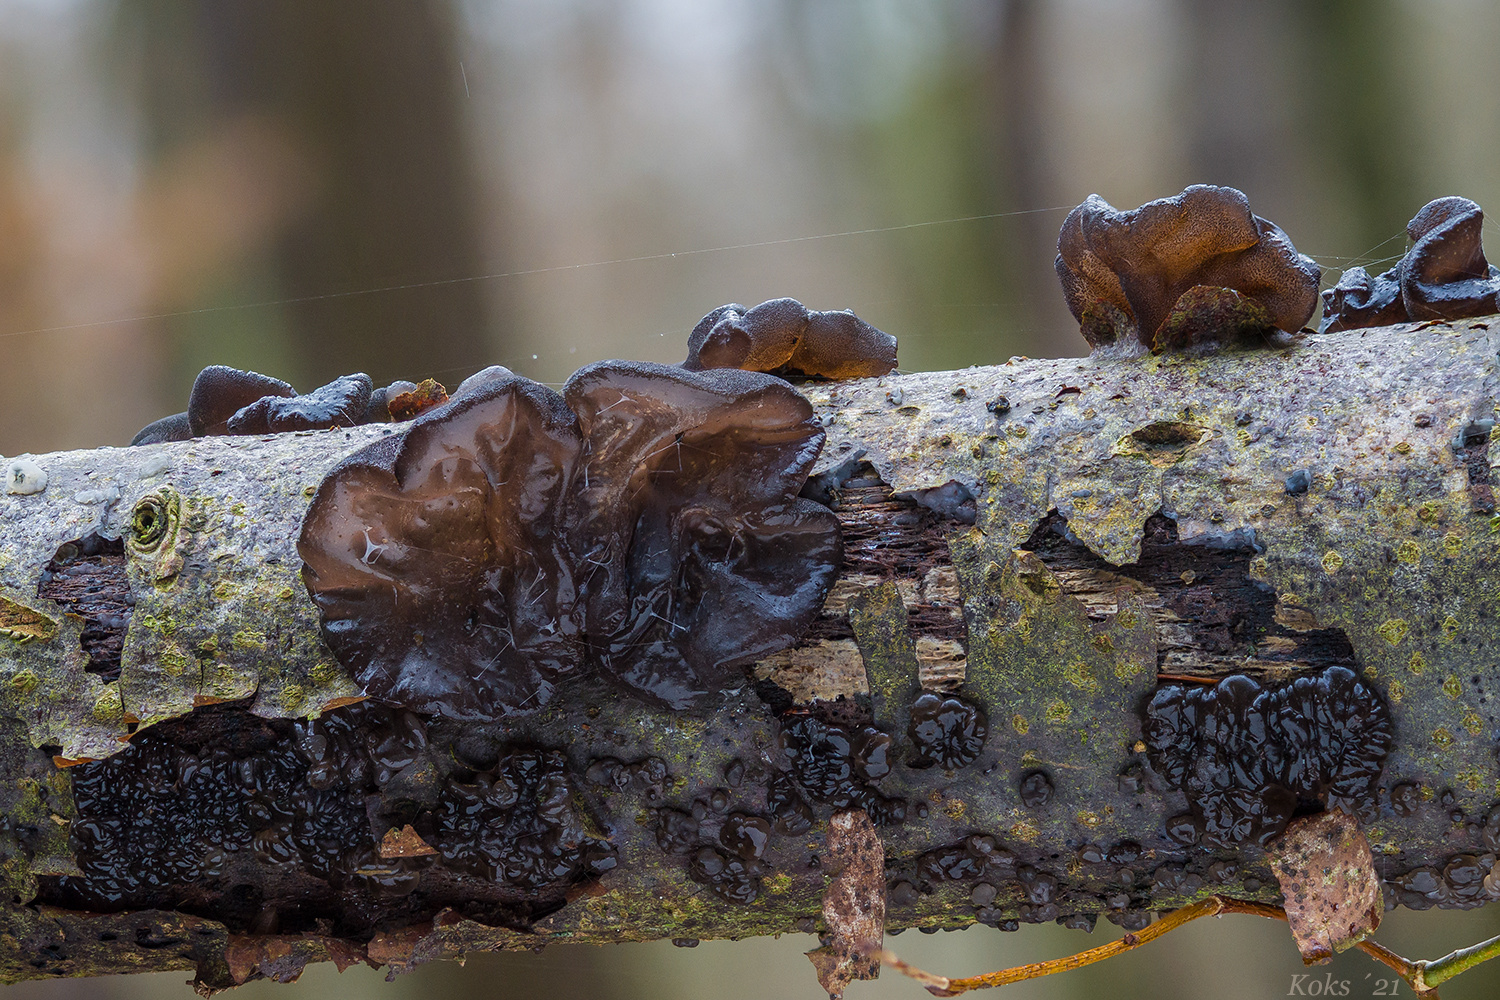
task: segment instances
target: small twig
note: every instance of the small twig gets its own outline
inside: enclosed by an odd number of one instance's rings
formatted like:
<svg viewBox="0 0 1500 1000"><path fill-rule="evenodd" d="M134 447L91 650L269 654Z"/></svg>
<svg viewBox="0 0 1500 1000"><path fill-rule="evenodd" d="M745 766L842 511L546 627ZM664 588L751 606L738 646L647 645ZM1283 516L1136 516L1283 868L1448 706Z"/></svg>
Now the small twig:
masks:
<svg viewBox="0 0 1500 1000"><path fill-rule="evenodd" d="M904 962L888 950L877 950L871 953L883 963L921 983L933 995L947 997L978 989L997 987L1083 967L1136 948L1200 917L1239 913L1286 921L1286 914L1281 908L1272 905L1217 896L1211 896L1168 914L1139 932L1128 933L1119 940L1067 957L1018 966L979 976L956 978L935 975ZM1409 961L1374 941L1360 941L1356 947L1393 970L1422 998L1440 1000L1436 988L1442 982L1476 965L1500 955L1500 936L1432 961Z"/></svg>

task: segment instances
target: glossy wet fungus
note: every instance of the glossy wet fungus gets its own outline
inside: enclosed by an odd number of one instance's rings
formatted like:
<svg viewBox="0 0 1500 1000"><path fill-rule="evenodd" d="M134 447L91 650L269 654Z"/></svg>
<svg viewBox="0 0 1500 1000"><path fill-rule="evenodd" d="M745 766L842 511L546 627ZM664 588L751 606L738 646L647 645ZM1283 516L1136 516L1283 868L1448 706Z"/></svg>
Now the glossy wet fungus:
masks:
<svg viewBox="0 0 1500 1000"><path fill-rule="evenodd" d="M533 747L503 746L488 768L469 769L443 753L430 753L423 721L411 713L361 705L295 724L210 710L141 735L130 748L106 760L80 765L71 772L78 813L69 838L84 877L58 877L49 894L64 905L101 911L123 907L207 908L236 927L254 926L268 911L293 929L321 920L358 934L403 898L413 897L416 912L467 901L522 922L563 904L568 887L614 868L615 848L590 831L596 822L582 812L563 755ZM384 831L405 823L436 852L418 857L381 857L377 846ZM421 803L410 801L413 772L429 772Z"/></svg>
<svg viewBox="0 0 1500 1000"><path fill-rule="evenodd" d="M288 383L266 375L217 365L204 368L195 379L186 412L159 419L143 428L130 442L134 446L220 435L250 435L354 426L358 424L407 419L447 398L441 386L429 379L421 385L401 381L380 389L373 389L369 376L362 374L346 375L300 397ZM387 402L397 400L397 415L393 416Z"/></svg>
<svg viewBox="0 0 1500 1000"><path fill-rule="evenodd" d="M861 320L850 311L813 311L790 297L767 301L748 309L739 303L722 306L702 318L690 336L684 369L692 371L719 368L732 368L763 372L792 378L805 377L837 379L880 377L896 368L896 339Z"/></svg>
<svg viewBox="0 0 1500 1000"><path fill-rule="evenodd" d="M1394 268L1373 277L1361 266L1346 270L1335 287L1323 292L1324 312L1320 333L1428 319L1454 320L1500 312L1500 270L1489 264L1482 250L1483 210L1470 199L1455 196L1437 199L1424 206L1408 224L1407 235L1414 243Z"/></svg>
<svg viewBox="0 0 1500 1000"><path fill-rule="evenodd" d="M780 742L790 764L792 776L810 798L838 809L863 808L877 825L900 824L907 817L907 803L902 799L884 795L876 786L891 770L892 738L874 727L847 728L826 723L812 715L794 714L782 718Z"/></svg>
<svg viewBox="0 0 1500 1000"><path fill-rule="evenodd" d="M924 692L915 699L910 708L908 735L915 750L912 766L920 768L935 765L947 771L966 766L977 760L988 733L987 719L981 708L958 696Z"/></svg>
<svg viewBox="0 0 1500 1000"><path fill-rule="evenodd" d="M790 832L755 813L730 807L740 797L721 787L695 799L688 809L662 808L655 811L655 839L663 853L686 858L687 875L726 902L745 904L752 902L760 893L762 878L773 870L765 857L774 833ZM796 828L799 834L810 828L809 822Z"/></svg>
<svg viewBox="0 0 1500 1000"><path fill-rule="evenodd" d="M484 719L536 709L550 700L557 682L588 656L604 673L633 690L678 710L741 678L740 667L797 640L817 614L842 560L837 518L823 506L797 497L824 438L807 401L779 379L732 370L694 373L663 365L606 362L576 372L563 396L501 368L489 369L465 381L448 402L420 415L402 435L359 451L330 473L313 500L299 542L305 581L322 613L325 639L370 695L383 702L462 719Z"/></svg>
<svg viewBox="0 0 1500 1000"><path fill-rule="evenodd" d="M796 642L818 614L843 558L837 517L824 506L798 497L825 438L808 401L783 381L767 375L730 369L691 372L670 366L608 361L575 372L563 391L583 434L583 453L572 485L573 507L568 528L590 653L608 676L672 708L683 709L700 701L708 692L740 682L742 666Z"/></svg>
<svg viewBox="0 0 1500 1000"><path fill-rule="evenodd" d="M1278 330L1296 333L1311 316L1317 304L1320 270L1311 259L1299 253L1279 227L1251 213L1244 194L1233 188L1194 184L1175 197L1154 201L1128 212L1119 212L1095 194L1068 214L1060 232L1055 266L1068 304L1092 348L1135 340L1154 352L1207 346L1229 330L1241 337L1261 338Z"/></svg>
<svg viewBox="0 0 1500 1000"><path fill-rule="evenodd" d="M1146 707L1145 734L1151 765L1171 789L1182 789L1205 842L1218 845L1265 844L1280 834L1294 814L1338 805L1359 816L1372 807L1381 770L1392 740L1392 724L1386 704L1350 670L1332 666L1316 676L1305 676L1269 689L1239 674L1210 687L1160 686ZM1173 838L1185 841L1190 832L1174 829Z"/></svg>
<svg viewBox="0 0 1500 1000"><path fill-rule="evenodd" d="M557 393L502 369L489 369L465 382L448 403L417 418L400 439L385 439L352 455L328 475L313 499L298 542L305 581L321 613L325 640L370 695L381 701L461 719L492 718L548 703L558 679L575 668L583 648L573 610L574 582L559 519L580 447L577 425Z"/></svg>

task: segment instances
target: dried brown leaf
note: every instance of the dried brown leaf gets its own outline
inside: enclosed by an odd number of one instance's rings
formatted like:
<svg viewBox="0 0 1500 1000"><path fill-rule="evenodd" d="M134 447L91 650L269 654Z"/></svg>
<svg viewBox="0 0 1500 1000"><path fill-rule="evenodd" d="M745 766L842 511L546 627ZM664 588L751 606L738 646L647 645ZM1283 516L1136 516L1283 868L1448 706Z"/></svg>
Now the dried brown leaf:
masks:
<svg viewBox="0 0 1500 1000"><path fill-rule="evenodd" d="M879 959L872 954L882 947L885 916L885 881L883 848L869 817L863 810L836 811L829 823L827 867L833 876L822 899L822 912L831 937L830 945L808 952L820 982L831 998L839 998L851 980L875 978L879 975Z"/></svg>
<svg viewBox="0 0 1500 1000"><path fill-rule="evenodd" d="M436 850L425 842L409 823L399 830L393 828L386 832L379 847L379 855L383 859L426 856L435 854Z"/></svg>
<svg viewBox="0 0 1500 1000"><path fill-rule="evenodd" d="M1379 876L1375 871L1371 849L1357 819L1336 809L1314 816L1294 820L1272 847L1271 861L1283 895L1286 915L1305 965L1320 964L1331 959L1332 955L1357 944L1378 927L1383 908Z"/></svg>

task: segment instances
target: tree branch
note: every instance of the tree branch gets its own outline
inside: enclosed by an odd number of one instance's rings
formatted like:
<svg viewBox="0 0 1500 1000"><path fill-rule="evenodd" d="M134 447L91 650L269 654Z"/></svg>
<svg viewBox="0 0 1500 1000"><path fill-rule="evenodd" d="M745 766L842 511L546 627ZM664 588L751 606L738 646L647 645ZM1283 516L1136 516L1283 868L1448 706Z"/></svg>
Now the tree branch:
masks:
<svg viewBox="0 0 1500 1000"><path fill-rule="evenodd" d="M5 978L195 967L206 986L294 973L313 958L405 965L466 950L659 938L731 937L820 927L830 813L853 803L881 821L891 928L1057 918L1084 927L1100 912L1125 925L1214 894L1272 903L1281 898L1262 847L1205 835L1201 811L1155 767L1143 739L1143 708L1158 686L1249 674L1267 688L1346 666L1388 707L1396 734L1376 790L1357 802L1391 901L1469 906L1487 901L1500 824L1488 816L1500 789L1494 745L1500 598L1488 440L1496 412L1496 344L1486 319L1310 337L1291 348L1210 356L1038 361L807 387L829 435L810 491L831 505L844 527L846 564L820 618L802 643L753 667L755 679L700 715L667 713L586 674L533 716L468 726L349 704L360 692L322 643L294 544L310 496L333 464L399 426L25 456L25 483L0 496L0 703L10 723L0 771L5 887L0 963ZM923 767L912 704L924 688L983 710L989 731L974 763ZM483 785L471 825L444 820ZM196 768L218 768L214 793L192 791ZM227 801L234 836L200 818ZM514 870L528 857L557 865L548 875ZM325 712L324 732L289 722Z"/></svg>

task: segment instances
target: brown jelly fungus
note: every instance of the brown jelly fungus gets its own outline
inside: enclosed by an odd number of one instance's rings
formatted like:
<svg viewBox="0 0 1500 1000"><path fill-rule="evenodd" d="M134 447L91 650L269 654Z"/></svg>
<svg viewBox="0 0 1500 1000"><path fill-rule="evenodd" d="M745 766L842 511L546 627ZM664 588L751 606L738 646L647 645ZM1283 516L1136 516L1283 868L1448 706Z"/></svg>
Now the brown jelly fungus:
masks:
<svg viewBox="0 0 1500 1000"><path fill-rule="evenodd" d="M974 834L955 844L929 851L919 857L916 866L917 876L930 883L952 882L984 882L992 885L1016 880L1026 866L1018 864L1015 854L987 834Z"/></svg>
<svg viewBox="0 0 1500 1000"><path fill-rule="evenodd" d="M570 562L551 514L562 507L578 451L577 426L556 392L500 369L490 369L465 383L452 401L417 418L400 439L384 439L344 460L321 484L304 522L299 543L304 579L321 613L325 640L372 697L384 702L463 719L493 718L548 703L558 679L579 663L580 639L570 604L574 589Z"/></svg>
<svg viewBox="0 0 1500 1000"><path fill-rule="evenodd" d="M1305 676L1269 689L1242 675L1231 676L1211 687L1161 686L1146 708L1145 736L1151 764L1169 787L1183 791L1208 843L1231 846L1252 842L1266 843L1281 833L1295 812L1337 805L1356 813L1369 809L1375 800L1377 783L1392 739L1392 724L1386 704L1349 669L1334 666L1315 676Z"/></svg>
<svg viewBox="0 0 1500 1000"><path fill-rule="evenodd" d="M365 419L373 386L369 375L358 373L341 377L307 394L287 397L267 395L235 412L225 423L227 433L233 435L265 434L355 426Z"/></svg>
<svg viewBox="0 0 1500 1000"><path fill-rule="evenodd" d="M1038 808L1045 805L1051 800L1053 793L1053 785L1051 779L1045 771L1035 770L1027 773L1022 777L1019 786L1019 794L1023 805L1029 808Z"/></svg>
<svg viewBox="0 0 1500 1000"><path fill-rule="evenodd" d="M1394 268L1373 277L1361 266L1346 270L1335 287L1323 292L1324 312L1319 331L1327 332L1431 319L1454 320L1500 312L1500 270L1488 263L1483 252L1481 237L1484 213L1479 205L1468 199L1454 196L1437 199L1425 205L1409 223L1406 231L1413 245Z"/></svg>
<svg viewBox="0 0 1500 1000"><path fill-rule="evenodd" d="M345 427L392 419L387 403L391 390L402 385L418 388L410 383L398 383L384 389L373 390L370 377L361 373L344 376L300 397L287 382L261 374L220 365L205 367L195 379L186 412L163 418L146 426L131 440L133 446L219 435L249 435Z"/></svg>
<svg viewBox="0 0 1500 1000"><path fill-rule="evenodd" d="M794 299L780 297L748 309L740 304L728 304L712 311L699 322L689 337L688 356L681 367L691 371L718 368L735 368L790 377L817 377L835 379L877 377L887 374L896 368L896 340L847 311L811 311Z"/></svg>
<svg viewBox="0 0 1500 1000"><path fill-rule="evenodd" d="M925 692L917 697L911 705L908 734L916 753L911 765L918 767L938 766L949 770L963 767L974 762L982 750L988 731L986 716L977 706L957 696Z"/></svg>
<svg viewBox="0 0 1500 1000"><path fill-rule="evenodd" d="M743 859L755 860L763 856L767 846L771 832L771 826L764 818L734 812L728 817L721 828L719 836L720 843L726 850Z"/></svg>
<svg viewBox="0 0 1500 1000"><path fill-rule="evenodd" d="M581 428L584 446L570 486L574 501L567 525L589 650L608 676L675 709L687 708L708 693L743 680L742 666L797 641L815 618L842 562L838 520L826 507L798 497L825 438L808 401L784 382L764 374L726 369L698 372L641 363L607 362L580 369L563 390Z"/></svg>
<svg viewBox="0 0 1500 1000"><path fill-rule="evenodd" d="M792 766L792 775L812 799L840 808L863 808L877 826L904 822L907 806L904 800L884 796L861 775L872 773L870 762L876 756L883 760L890 744L888 735L870 727L853 730L827 724L810 715L795 715L782 719L781 744Z"/></svg>
<svg viewBox="0 0 1500 1000"><path fill-rule="evenodd" d="M1276 330L1295 332L1307 322L1316 307L1321 269L1309 258L1299 253L1279 227L1253 214L1243 193L1233 188L1194 184L1175 197L1155 201L1122 213L1094 194L1067 216L1060 232L1055 266L1069 307L1092 348L1134 340L1152 351L1178 350L1222 339L1226 335L1264 335Z"/></svg>

